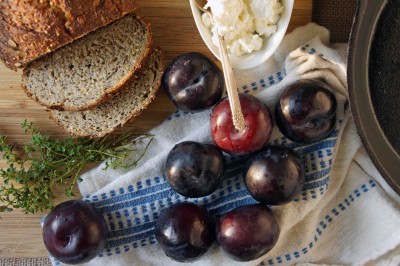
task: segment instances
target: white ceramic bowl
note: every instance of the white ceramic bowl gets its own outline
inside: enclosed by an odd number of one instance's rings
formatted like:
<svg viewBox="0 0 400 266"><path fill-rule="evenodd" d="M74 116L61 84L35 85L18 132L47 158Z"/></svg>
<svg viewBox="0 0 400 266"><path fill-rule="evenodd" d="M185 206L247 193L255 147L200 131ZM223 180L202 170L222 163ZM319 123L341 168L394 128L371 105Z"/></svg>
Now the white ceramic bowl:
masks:
<svg viewBox="0 0 400 266"><path fill-rule="evenodd" d="M286 32L289 23L293 8L294 0L281 0L284 7L284 10L277 24L278 26L277 32L276 32L269 37L264 37L263 44L261 49L248 54L237 56L230 55L230 62L232 67L238 69L247 69L255 67L264 62L271 56L278 47L282 40ZM212 53L220 60L220 55L218 47L213 44L211 39L212 35L211 30L204 25L201 18L202 12L197 8L195 0L190 0L191 8L196 25L203 40Z"/></svg>

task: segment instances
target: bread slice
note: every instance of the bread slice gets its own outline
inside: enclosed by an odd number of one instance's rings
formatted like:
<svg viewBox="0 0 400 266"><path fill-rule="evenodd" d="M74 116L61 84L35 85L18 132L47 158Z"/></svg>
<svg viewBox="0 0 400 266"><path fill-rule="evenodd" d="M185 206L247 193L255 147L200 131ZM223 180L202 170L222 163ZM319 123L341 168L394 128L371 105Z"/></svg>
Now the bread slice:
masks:
<svg viewBox="0 0 400 266"><path fill-rule="evenodd" d="M14 1L1 1L0 10L0 59L4 62L6 66L12 69L23 67L29 62L81 37L88 33L108 24L136 10L138 3L134 0L88 0L84 1L80 0L48 0L44 1L32 0Z"/></svg>
<svg viewBox="0 0 400 266"><path fill-rule="evenodd" d="M143 20L130 14L114 22L108 26L102 28L31 63L24 70L22 78L22 85L28 95L40 104L52 109L75 111L88 109L95 106L104 101L115 92L132 77L133 73L145 63L150 52L152 43L152 35L149 24Z"/></svg>
<svg viewBox="0 0 400 266"><path fill-rule="evenodd" d="M50 116L53 119L68 132L72 135L78 136L101 137L121 127L131 120L139 115L153 100L160 86L164 68L161 56L161 51L157 49L153 51L150 57L148 66L136 73L134 79L122 89L110 100L93 109L75 112L54 110L49 110Z"/></svg>

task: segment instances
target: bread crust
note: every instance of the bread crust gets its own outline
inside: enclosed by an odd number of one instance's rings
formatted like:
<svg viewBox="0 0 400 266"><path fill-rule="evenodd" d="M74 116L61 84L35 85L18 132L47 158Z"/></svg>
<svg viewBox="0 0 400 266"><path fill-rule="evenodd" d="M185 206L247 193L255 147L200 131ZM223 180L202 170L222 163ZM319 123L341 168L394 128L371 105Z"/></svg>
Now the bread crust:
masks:
<svg viewBox="0 0 400 266"><path fill-rule="evenodd" d="M3 0L0 6L0 58L8 68L15 70L25 67L28 63L103 26L105 26L112 22L137 9L137 4L136 0L47 0L40 1L34 0Z"/></svg>
<svg viewBox="0 0 400 266"><path fill-rule="evenodd" d="M146 29L147 35L146 43L148 44L145 48L140 58L138 58L138 62L123 79L121 79L118 83L104 91L101 96L95 99L88 99L85 105L77 107L76 106L66 105L64 103L56 104L49 105L48 103L42 101L35 96L25 85L25 79L30 69L35 67L35 66L39 61L37 60L31 63L23 70L22 81L22 87L26 94L32 99L43 106L47 108L52 109L63 111L80 111L85 110L92 109L96 107L102 103L109 100L127 83L134 79L135 79L135 74L139 71L145 66L146 66L150 56L153 44L153 38L150 23L138 16L131 14L126 15L129 16L133 16L144 25ZM50 60L48 55L38 60L43 61ZM95 31L90 34L97 34ZM57 53L57 50L53 52Z"/></svg>
<svg viewBox="0 0 400 266"><path fill-rule="evenodd" d="M159 75L157 81L154 86L153 90L151 90L145 100L141 103L140 108L135 111L136 112L131 112L128 116L117 125L111 128L106 129L101 132L96 134L92 134L88 135L81 131L72 131L54 115L50 109L46 109L49 115L50 119L54 120L57 124L72 136L98 138L102 137L119 129L139 116L150 104L155 98L160 89L162 77L164 69L164 59L160 49L158 48L151 52L160 54L160 60L158 63L157 71ZM123 89L129 89L130 82L128 82L124 85Z"/></svg>

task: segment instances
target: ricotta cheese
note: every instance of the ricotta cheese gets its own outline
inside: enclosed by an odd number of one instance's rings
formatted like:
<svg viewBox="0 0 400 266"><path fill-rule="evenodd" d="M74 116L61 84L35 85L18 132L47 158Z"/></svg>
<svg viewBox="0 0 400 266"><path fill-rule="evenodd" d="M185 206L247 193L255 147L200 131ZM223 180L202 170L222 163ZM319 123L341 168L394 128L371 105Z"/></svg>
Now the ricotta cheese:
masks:
<svg viewBox="0 0 400 266"><path fill-rule="evenodd" d="M204 8L210 8L214 18L211 18L206 12L202 16L202 21L206 27L210 28L212 35L212 42L218 47L218 35L223 36L226 44L228 53L237 56L255 51L261 49L263 42L263 37L268 37L277 31L277 23L284 9L279 0L208 0Z"/></svg>

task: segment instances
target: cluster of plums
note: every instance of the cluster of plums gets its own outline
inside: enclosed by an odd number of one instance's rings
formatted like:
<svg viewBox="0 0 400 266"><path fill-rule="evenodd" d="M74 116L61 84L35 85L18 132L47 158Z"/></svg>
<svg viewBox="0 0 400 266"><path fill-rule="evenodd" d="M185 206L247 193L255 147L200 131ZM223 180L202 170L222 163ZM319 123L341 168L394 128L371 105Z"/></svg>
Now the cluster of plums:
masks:
<svg viewBox="0 0 400 266"><path fill-rule="evenodd" d="M267 205L276 205L288 202L301 192L304 182L304 168L302 160L292 149L282 146L271 146L265 147L250 157L244 176L244 182L249 192L260 204L244 206L234 209L215 219L211 217L204 208L192 203L180 203L163 210L156 223L156 238L169 258L182 262L191 261L200 257L210 248L216 239L222 249L232 258L239 261L247 261L256 259L270 250L275 244L278 239L280 230L275 216ZM166 176L172 188L178 193L186 197L195 198L212 194L221 184L224 174L224 154L214 145L187 141L176 144L167 157L165 171Z"/></svg>
<svg viewBox="0 0 400 266"><path fill-rule="evenodd" d="M211 134L216 145L225 152L236 154L250 153L262 147L269 139L273 125L269 110L257 98L244 94L239 95L241 107L245 118L246 130L238 133L233 126L231 118L231 112L227 98L219 99L223 96L224 86L223 75L217 65L205 56L199 53L193 52L180 55L168 65L164 74L162 83L168 95L178 108L185 111L194 112L205 110L217 104L213 109L211 117ZM336 112L337 104L335 96L331 91L328 85L321 81L303 79L295 82L287 87L281 95L275 109L275 120L282 134L292 141L307 143L315 142L327 137L334 127L336 120Z"/></svg>
<svg viewBox="0 0 400 266"><path fill-rule="evenodd" d="M250 194L259 204L244 206L232 210L217 218L211 217L204 208L192 203L180 203L163 210L156 223L156 238L169 258L182 262L192 261L202 256L209 249L216 239L220 247L232 258L239 261L248 261L256 259L268 252L277 242L280 230L277 220L268 205L277 205L289 202L302 191L304 183L304 167L302 159L295 151L285 146L267 145L272 133L273 121L270 110L257 98L248 94L238 94L245 121L245 131L239 132L234 127L228 98L221 99L224 87L221 70L210 60L200 53L187 53L176 58L167 68L163 78L163 85L171 99L179 109L192 112L200 111L213 106L210 119L210 128L213 144L187 141L176 144L167 157L165 168L165 174L172 188L178 193L186 197L195 198L210 195L219 187L224 177L224 157L223 152L235 155L250 155L243 177L245 185ZM333 129L336 121L336 98L325 83L315 80L299 80L286 88L278 101L275 111L275 120L281 132L288 138L296 142L309 143L318 141L328 136Z"/></svg>
<svg viewBox="0 0 400 266"><path fill-rule="evenodd" d="M212 194L220 185L224 176L225 161L223 152L236 155L250 154L244 175L244 182L250 194L260 203L236 208L215 219L202 207L192 203L180 203L163 210L156 222L155 230L156 238L167 255L172 259L183 262L195 260L204 254L216 240L224 251L235 260L244 261L254 260L269 251L277 242L280 230L277 220L268 205L286 204L302 191L304 180L304 167L301 159L290 147L267 145L272 133L273 121L270 110L256 97L246 94L239 95L246 128L243 132L238 132L233 125L228 98L221 99L224 89L223 75L217 65L200 53L188 53L179 56L169 64L164 74L162 82L166 92L179 109L191 112L198 112L214 106L210 117L210 129L213 143L201 143L189 141L177 144L170 152L166 160L165 173L172 188L181 195L192 198L201 197ZM87 262L99 254L104 247L108 231L104 217L91 205L79 200L73 200L59 204L46 217L43 227L43 235L44 243L50 254L63 263L72 264ZM323 139L333 130L336 119L336 98L327 85L320 81L312 80L299 80L286 88L278 101L275 111L275 121L282 133L288 138L297 142L309 143Z"/></svg>

